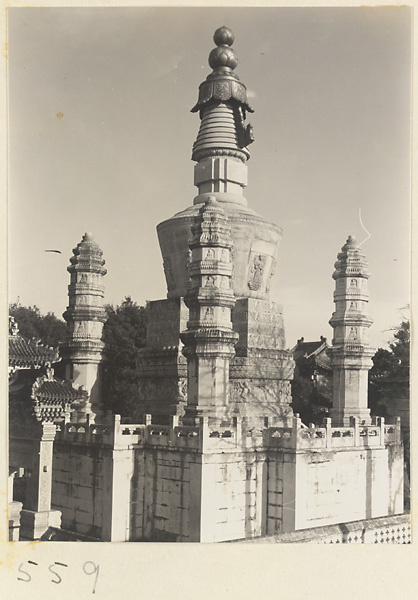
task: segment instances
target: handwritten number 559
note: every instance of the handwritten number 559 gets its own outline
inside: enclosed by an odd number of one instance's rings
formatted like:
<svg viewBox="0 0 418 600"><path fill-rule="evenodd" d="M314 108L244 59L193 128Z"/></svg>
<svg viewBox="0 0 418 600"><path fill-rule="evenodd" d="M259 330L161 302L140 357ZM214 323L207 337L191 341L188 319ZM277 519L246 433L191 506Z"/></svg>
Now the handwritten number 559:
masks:
<svg viewBox="0 0 418 600"><path fill-rule="evenodd" d="M99 565L91 561L87 561L82 565L83 572L87 575L95 575L93 584L92 593L95 593L99 572ZM62 572L60 575L57 567L69 567L64 563L56 562L48 566L48 569L55 577L50 581L55 584L59 584L63 581ZM26 570L23 569L24 563L19 564L18 572L24 577L17 577L18 580L27 583L33 580L29 570L29 566L24 567ZM38 563L28 560L27 565L39 566Z"/></svg>

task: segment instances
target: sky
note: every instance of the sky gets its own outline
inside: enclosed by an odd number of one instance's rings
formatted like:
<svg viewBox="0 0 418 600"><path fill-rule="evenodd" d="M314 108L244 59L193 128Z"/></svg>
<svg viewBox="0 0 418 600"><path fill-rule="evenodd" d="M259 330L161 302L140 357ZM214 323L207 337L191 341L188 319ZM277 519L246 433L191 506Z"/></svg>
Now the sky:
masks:
<svg viewBox="0 0 418 600"><path fill-rule="evenodd" d="M328 322L333 311L333 273L336 256L350 233L360 241L371 236L361 247L369 259L370 278L371 345L383 346L406 311L399 310L409 304L410 242L410 135L411 11L410 7L334 8L211 8L13 8L8 10L8 91L9 299L61 316L66 308L69 258L85 231L91 231L103 251L108 271L105 281L107 302L117 304L129 295L140 304L165 297L166 288L156 230L157 224L192 204L195 194L191 149L199 128L199 116L190 112L197 100L198 86L211 71L207 61L215 28L225 24L233 29L239 62L236 72L246 87L254 112L249 119L254 128L255 142L250 146L249 180L245 195L251 208L284 229L270 297L284 306L287 345L291 348L302 335L306 341L333 336ZM61 250L61 254L44 252L47 248Z"/></svg>

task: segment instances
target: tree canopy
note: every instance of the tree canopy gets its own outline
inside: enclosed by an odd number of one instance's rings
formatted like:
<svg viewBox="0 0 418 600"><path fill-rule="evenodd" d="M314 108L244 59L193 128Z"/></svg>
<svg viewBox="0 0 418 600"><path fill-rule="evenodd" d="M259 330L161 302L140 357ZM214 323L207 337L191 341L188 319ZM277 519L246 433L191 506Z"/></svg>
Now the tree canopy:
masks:
<svg viewBox="0 0 418 600"><path fill-rule="evenodd" d="M388 344L390 349L379 348L373 358L373 366L369 372L369 406L373 414L382 416L386 416L385 401L399 398L402 393L408 393L410 373L410 322L404 319L399 326L394 329L393 340Z"/></svg>
<svg viewBox="0 0 418 600"><path fill-rule="evenodd" d="M138 386L137 360L140 349L144 347L146 339L147 312L145 307L139 305L128 296L120 305L115 308L109 304L106 308L108 318L103 331L103 338L106 344L105 357L106 359L103 366L103 379L102 396L104 407L134 420L139 417L138 410L139 395Z"/></svg>
<svg viewBox="0 0 418 600"><path fill-rule="evenodd" d="M410 322L405 320L394 330L393 341L389 343L390 350L379 348L373 358L373 366L369 373L372 379L378 377L401 379L409 379L410 355Z"/></svg>
<svg viewBox="0 0 418 600"><path fill-rule="evenodd" d="M66 333L66 323L62 320L56 317L52 312L48 312L46 315L42 314L39 308L36 305L28 307L22 306L19 301L9 304L9 314L14 317L18 326L20 335L29 340L33 339L38 340L43 344L53 347L58 347L59 342L63 341Z"/></svg>
<svg viewBox="0 0 418 600"><path fill-rule="evenodd" d="M313 423L317 425L322 425L324 417L328 416L328 411L332 404L332 373L323 371L317 367L314 360L305 359L297 360L294 373L294 377L291 383L292 395L292 401L291 405L294 413L298 413L305 424Z"/></svg>

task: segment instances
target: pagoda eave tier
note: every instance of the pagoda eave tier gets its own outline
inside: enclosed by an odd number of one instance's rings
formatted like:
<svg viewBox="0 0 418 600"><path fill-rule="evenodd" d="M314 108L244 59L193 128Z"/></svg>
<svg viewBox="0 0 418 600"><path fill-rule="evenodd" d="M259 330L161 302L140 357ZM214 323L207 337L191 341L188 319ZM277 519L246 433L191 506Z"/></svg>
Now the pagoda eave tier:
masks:
<svg viewBox="0 0 418 600"><path fill-rule="evenodd" d="M86 321L92 320L98 321L104 323L107 319L107 315L103 307L97 307L89 306L83 307L79 305L74 306L70 307L63 313L63 318L67 321L71 320Z"/></svg>
<svg viewBox="0 0 418 600"><path fill-rule="evenodd" d="M282 229L278 226L265 220L250 209L234 203L222 202L222 206L231 226L231 237L233 241L233 286L235 297L251 297L267 300L271 278L274 272L278 248L282 235ZM167 298L185 297L188 288L189 274L188 270L190 261L188 244L190 240L191 226L202 204L198 203L157 225L157 230L163 261L168 291Z"/></svg>
<svg viewBox="0 0 418 600"><path fill-rule="evenodd" d="M358 326L369 327L373 323L373 319L369 315L365 314L351 312L346 312L342 313L334 313L328 323L333 327L342 326Z"/></svg>

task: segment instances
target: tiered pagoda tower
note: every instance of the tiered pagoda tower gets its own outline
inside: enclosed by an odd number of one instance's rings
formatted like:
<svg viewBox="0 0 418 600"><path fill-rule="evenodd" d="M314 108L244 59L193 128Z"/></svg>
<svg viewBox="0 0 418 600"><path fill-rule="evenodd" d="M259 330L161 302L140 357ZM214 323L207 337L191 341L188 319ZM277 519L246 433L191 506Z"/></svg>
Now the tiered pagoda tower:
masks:
<svg viewBox="0 0 418 600"><path fill-rule="evenodd" d="M234 348L239 336L232 330L231 310L235 303L235 297L231 288L232 276L230 226L223 210L215 198L210 197L200 210L192 229L192 239L190 243L191 261L189 266L190 278L190 286L184 299L189 311L188 329L180 335L184 344L183 353L188 359L188 398L184 422L194 422L197 417L207 416L220 423L225 420L228 407L229 377L229 362L236 352Z"/></svg>
<svg viewBox="0 0 418 600"><path fill-rule="evenodd" d="M371 424L370 411L368 407L368 372L372 364L371 358L374 353L374 349L369 347L369 328L373 321L367 311L369 298L368 287L369 272L366 257L361 251L354 237L350 235L338 255L333 275L336 285L334 294L335 310L330 320L330 324L334 329L332 345L329 351L331 358L333 370L333 406L331 413L334 423L341 426L350 424L350 417L355 416L365 424Z"/></svg>
<svg viewBox="0 0 418 600"><path fill-rule="evenodd" d="M186 378L187 366L183 356L180 334L186 327L188 312L184 300L188 290L190 255L189 243L191 229L202 206L212 197L222 208L231 228L232 287L236 302L232 315L233 330L239 334L235 357L230 362L229 403L231 412L263 425L269 417L269 423L284 424L292 417L290 387L294 365L291 355L286 351L282 307L269 300L269 292L282 232L280 227L265 220L248 207L243 192L247 182L248 145L253 141L252 128L245 121L247 113L252 111L247 99L246 88L234 71L238 61L232 46L235 37L229 28L221 27L213 34L216 47L209 55L209 64L213 71L200 86L198 101L191 112L198 112L201 120L199 131L193 147L192 158L196 162L194 180L198 192L192 206L159 224L157 229L167 284L167 300L150 302L146 349L142 350L139 368L142 379L140 389L144 411L152 413L159 422L170 414L183 415L186 401L187 385Z"/></svg>
<svg viewBox="0 0 418 600"><path fill-rule="evenodd" d="M73 255L70 260L71 264L67 269L71 277L68 289L69 295L69 305L63 316L67 323L67 337L60 349L65 367L65 377L79 385L83 385L89 393L92 412L98 417L101 413L100 399L101 395L101 365L103 357L104 344L102 340L103 325L106 320L106 313L103 305L104 297L104 288L102 280L107 271L104 267L103 253L91 233L85 233L81 241L73 251Z"/></svg>

